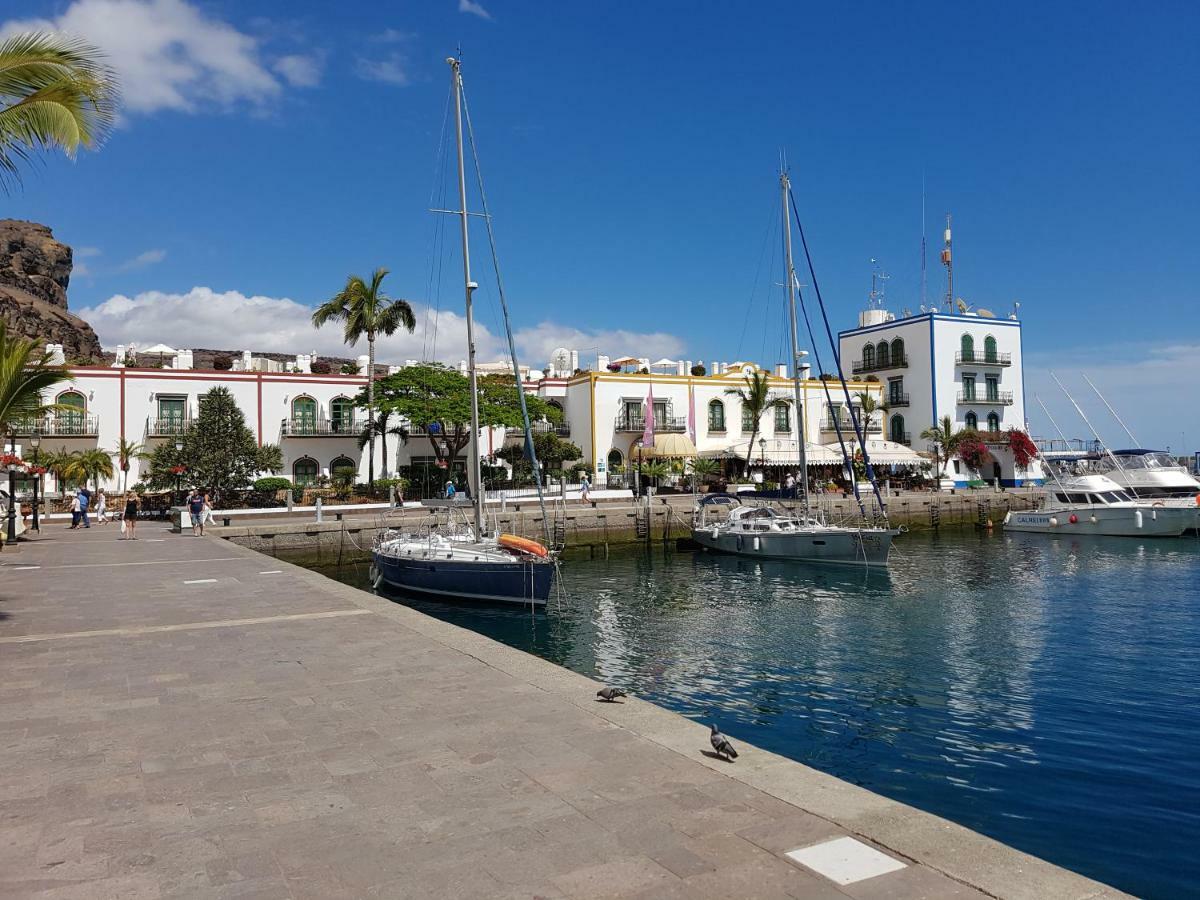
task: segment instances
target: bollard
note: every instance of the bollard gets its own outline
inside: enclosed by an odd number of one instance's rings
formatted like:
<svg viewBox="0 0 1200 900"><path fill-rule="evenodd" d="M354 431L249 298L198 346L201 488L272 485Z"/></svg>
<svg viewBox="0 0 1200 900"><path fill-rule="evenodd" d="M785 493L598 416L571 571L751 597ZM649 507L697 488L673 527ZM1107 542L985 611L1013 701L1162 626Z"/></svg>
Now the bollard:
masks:
<svg viewBox="0 0 1200 900"><path fill-rule="evenodd" d="M338 511L335 515L336 521L340 522L343 521L343 513Z"/></svg>
<svg viewBox="0 0 1200 900"><path fill-rule="evenodd" d="M231 519L228 515L223 518L223 527L229 527L231 523Z"/></svg>
<svg viewBox="0 0 1200 900"><path fill-rule="evenodd" d="M315 508L316 522L320 524L323 520L323 498L317 497L315 501Z"/></svg>
<svg viewBox="0 0 1200 900"><path fill-rule="evenodd" d="M294 498L293 491L289 488L286 492L286 504L289 515L293 510L294 502Z"/></svg>

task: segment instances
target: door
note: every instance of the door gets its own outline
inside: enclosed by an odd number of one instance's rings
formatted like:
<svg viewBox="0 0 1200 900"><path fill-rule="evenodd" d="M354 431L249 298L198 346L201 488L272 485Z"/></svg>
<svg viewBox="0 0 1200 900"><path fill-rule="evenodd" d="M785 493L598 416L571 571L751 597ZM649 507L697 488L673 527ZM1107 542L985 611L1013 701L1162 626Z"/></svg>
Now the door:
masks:
<svg viewBox="0 0 1200 900"><path fill-rule="evenodd" d="M158 403L159 434L181 434L183 430L185 411L185 400L181 398L159 398Z"/></svg>

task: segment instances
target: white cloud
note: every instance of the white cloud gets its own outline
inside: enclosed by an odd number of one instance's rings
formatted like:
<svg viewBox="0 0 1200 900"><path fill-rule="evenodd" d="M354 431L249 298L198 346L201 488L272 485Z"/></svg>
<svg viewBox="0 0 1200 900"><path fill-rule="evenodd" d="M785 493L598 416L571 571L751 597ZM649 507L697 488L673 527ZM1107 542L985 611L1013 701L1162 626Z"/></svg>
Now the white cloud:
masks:
<svg viewBox="0 0 1200 900"><path fill-rule="evenodd" d="M1130 444L1129 438L1080 375L1085 374L1101 392L1143 445L1160 449L1169 445L1174 452L1188 452L1200 446L1200 425L1185 398L1188 387L1200 381L1200 343L1175 343L1068 348L1054 353L1041 352L1026 354L1025 367L1027 413L1036 436L1050 438L1059 436L1034 397L1039 396L1068 438L1092 438L1089 430L1049 373L1053 372L1073 396L1106 443L1113 446ZM1189 446L1183 447L1184 433Z"/></svg>
<svg viewBox="0 0 1200 900"><path fill-rule="evenodd" d="M74 249L73 254L76 257L92 257L101 255L102 251L98 248L89 246L85 246Z"/></svg>
<svg viewBox="0 0 1200 900"><path fill-rule="evenodd" d="M86 277L93 274L89 266L85 260L91 258L101 255L100 249L93 247L81 247L74 249L73 254L72 277Z"/></svg>
<svg viewBox="0 0 1200 900"><path fill-rule="evenodd" d="M491 20L492 16L481 4L472 0L459 0L459 12L471 14L487 20Z"/></svg>
<svg viewBox="0 0 1200 900"><path fill-rule="evenodd" d="M615 357L625 355L655 358L665 357L676 358L684 352L684 342L677 336L662 332L645 333L619 329L589 332L547 321L532 327L517 330L513 335L520 354L525 361L535 366L545 365L554 349L561 347L580 351L582 365L595 365L595 355L600 353Z"/></svg>
<svg viewBox="0 0 1200 900"><path fill-rule="evenodd" d="M273 63L272 68L278 73L291 85L295 87L315 87L319 82L322 74L323 60L317 55L290 54L281 57Z"/></svg>
<svg viewBox="0 0 1200 900"><path fill-rule="evenodd" d="M407 57L401 52L392 52L380 58L369 59L361 56L356 60L355 71L358 76L367 80L376 81L402 87L410 84L409 65Z"/></svg>
<svg viewBox="0 0 1200 900"><path fill-rule="evenodd" d="M118 266L116 272L127 272L139 270L157 264L167 257L167 252L162 249L151 249L141 253Z"/></svg>
<svg viewBox="0 0 1200 900"><path fill-rule="evenodd" d="M227 108L243 102L259 108L282 93L280 81L263 65L257 40L225 22L209 16L184 0L75 0L54 20L13 20L0 24L0 37L28 31L51 29L82 37L100 47L119 76L125 109L133 113L152 113L163 109L190 112L209 106Z"/></svg>

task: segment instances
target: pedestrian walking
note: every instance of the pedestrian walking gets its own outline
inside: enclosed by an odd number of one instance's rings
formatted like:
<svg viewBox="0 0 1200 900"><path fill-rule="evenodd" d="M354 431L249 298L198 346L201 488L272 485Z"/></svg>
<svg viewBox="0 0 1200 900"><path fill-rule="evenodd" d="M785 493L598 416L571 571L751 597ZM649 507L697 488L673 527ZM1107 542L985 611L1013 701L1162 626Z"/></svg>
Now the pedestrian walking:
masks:
<svg viewBox="0 0 1200 900"><path fill-rule="evenodd" d="M215 525L215 518L212 503L212 499L207 489L202 492L204 502L202 516L202 525L207 524L211 524Z"/></svg>
<svg viewBox="0 0 1200 900"><path fill-rule="evenodd" d="M445 487L445 499L452 500L455 498L456 488L453 480L447 480Z"/></svg>
<svg viewBox="0 0 1200 900"><path fill-rule="evenodd" d="M71 514L72 519L71 530L77 529L79 527L81 515L81 502L78 493L72 495L69 509Z"/></svg>
<svg viewBox="0 0 1200 900"><path fill-rule="evenodd" d="M123 513L122 526L123 535L121 539L127 539L131 540L136 539L135 532L139 507L139 497L136 492L127 494Z"/></svg>
<svg viewBox="0 0 1200 900"><path fill-rule="evenodd" d="M585 504L590 502L590 493L591 485L588 475L585 471L581 477L581 499Z"/></svg>
<svg viewBox="0 0 1200 900"><path fill-rule="evenodd" d="M187 507L189 511L191 523L193 531L193 536L203 536L204 520L203 514L205 502L204 495L197 490L192 493L188 500Z"/></svg>
<svg viewBox="0 0 1200 900"><path fill-rule="evenodd" d="M80 519L84 528L90 528L90 523L88 515L88 510L90 499L90 492L85 487L80 489L78 495L80 503Z"/></svg>
<svg viewBox="0 0 1200 900"><path fill-rule="evenodd" d="M96 509L96 516L98 524L106 524L109 520L107 512L107 499L104 491L100 490L97 494Z"/></svg>

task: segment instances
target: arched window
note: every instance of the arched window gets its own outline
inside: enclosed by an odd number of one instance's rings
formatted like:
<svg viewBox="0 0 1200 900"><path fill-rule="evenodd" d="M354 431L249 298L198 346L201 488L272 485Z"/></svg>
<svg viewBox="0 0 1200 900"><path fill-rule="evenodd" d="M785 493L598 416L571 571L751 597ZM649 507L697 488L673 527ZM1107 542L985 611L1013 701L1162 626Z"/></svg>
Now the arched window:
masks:
<svg viewBox="0 0 1200 900"><path fill-rule="evenodd" d="M333 399L330 403L330 410L331 428L334 433L343 434L354 433L354 403L348 398L340 397Z"/></svg>
<svg viewBox="0 0 1200 900"><path fill-rule="evenodd" d="M315 428L317 417L317 404L313 398L306 396L298 396L292 402L292 416L298 427L310 430Z"/></svg>
<svg viewBox="0 0 1200 900"><path fill-rule="evenodd" d="M969 334L963 334L961 338L961 353L962 361L967 362L974 362L974 344L973 337Z"/></svg>
<svg viewBox="0 0 1200 900"><path fill-rule="evenodd" d="M560 412L563 411L563 406L558 400L554 399L547 400L547 405L557 408Z"/></svg>
<svg viewBox="0 0 1200 900"><path fill-rule="evenodd" d="M724 402L714 399L708 405L708 431L722 433L726 431L725 412Z"/></svg>
<svg viewBox="0 0 1200 900"><path fill-rule="evenodd" d="M998 414L994 412L990 412L987 417L987 428L989 433L998 433L1000 430L1000 422Z"/></svg>
<svg viewBox="0 0 1200 900"><path fill-rule="evenodd" d="M743 434L749 434L755 430L757 424L749 406L744 403L741 406L741 430Z"/></svg>
<svg viewBox="0 0 1200 900"><path fill-rule="evenodd" d="M970 410L965 417L965 425L967 430L978 430L978 422L976 413Z"/></svg>
<svg viewBox="0 0 1200 900"><path fill-rule="evenodd" d="M774 404L774 430L776 434L791 432L790 407L788 403L784 401L779 401Z"/></svg>
<svg viewBox="0 0 1200 900"><path fill-rule="evenodd" d="M905 444L909 442L905 439L904 427L904 420L902 415L892 414L889 420L889 429L890 439L895 442Z"/></svg>
<svg viewBox="0 0 1200 900"><path fill-rule="evenodd" d="M876 352L876 364L878 368L887 368L890 364L890 358L889 345L886 341L882 341L877 345Z"/></svg>
<svg viewBox="0 0 1200 900"><path fill-rule="evenodd" d="M301 458L296 461L293 466L293 481L296 486L303 487L313 485L316 481L318 473L318 465L315 460L308 458Z"/></svg>
<svg viewBox="0 0 1200 900"><path fill-rule="evenodd" d="M905 364L905 352L904 343L901 338L896 338L891 343L891 356L892 364L898 366Z"/></svg>
<svg viewBox="0 0 1200 900"><path fill-rule="evenodd" d="M331 478L338 478L340 472L342 478L349 478L351 483L356 479L358 468L357 464L351 459L343 455L332 460L330 464L329 471Z"/></svg>
<svg viewBox="0 0 1200 900"><path fill-rule="evenodd" d="M994 362L998 361L997 346L997 342L993 336L989 335L985 337L984 348L985 361L990 362Z"/></svg>
<svg viewBox="0 0 1200 900"><path fill-rule="evenodd" d="M621 453L618 449L613 449L608 453L607 460L608 468L610 472L615 469L619 469L623 464L623 457Z"/></svg>
<svg viewBox="0 0 1200 900"><path fill-rule="evenodd" d="M875 356L875 349L873 345L868 343L864 347L862 353L862 369L869 370L874 368L876 363Z"/></svg>
<svg viewBox="0 0 1200 900"><path fill-rule="evenodd" d="M56 399L57 403L62 404L68 408L59 411L55 417L55 425L59 434L69 435L83 433L86 409L86 399L82 393L72 390L61 393Z"/></svg>

